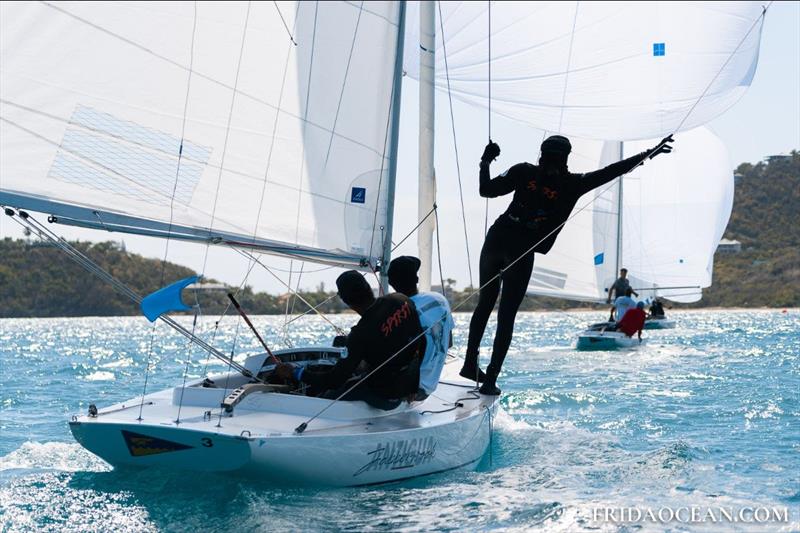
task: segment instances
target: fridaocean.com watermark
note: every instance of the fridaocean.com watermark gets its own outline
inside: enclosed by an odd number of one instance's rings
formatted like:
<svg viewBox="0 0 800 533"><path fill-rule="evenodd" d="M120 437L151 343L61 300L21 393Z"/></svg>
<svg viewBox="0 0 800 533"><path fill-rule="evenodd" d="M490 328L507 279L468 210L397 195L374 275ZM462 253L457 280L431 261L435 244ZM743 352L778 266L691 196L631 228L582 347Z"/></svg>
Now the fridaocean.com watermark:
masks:
<svg viewBox="0 0 800 533"><path fill-rule="evenodd" d="M592 519L597 522L610 522L619 524L646 523L679 523L692 524L737 523L748 524L771 523L789 523L789 509L785 507L747 507L680 506L682 507L600 507L592 509Z"/></svg>

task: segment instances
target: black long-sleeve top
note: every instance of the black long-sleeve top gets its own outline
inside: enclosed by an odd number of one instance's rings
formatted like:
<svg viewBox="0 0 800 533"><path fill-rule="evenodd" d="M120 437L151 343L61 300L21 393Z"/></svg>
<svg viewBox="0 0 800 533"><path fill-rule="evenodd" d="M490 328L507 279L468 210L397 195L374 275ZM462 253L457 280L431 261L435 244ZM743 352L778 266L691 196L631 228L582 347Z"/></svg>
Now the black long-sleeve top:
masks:
<svg viewBox="0 0 800 533"><path fill-rule="evenodd" d="M490 178L489 165L485 163L480 164L480 193L482 197L493 198L514 192L513 199L506 211L497 219L497 223L508 224L510 228L521 228L530 247L539 242L533 250L538 253L545 254L552 248L558 234L581 196L590 191L632 170L646 159L648 152L642 153L617 162L595 171L583 174L569 173L565 175L547 176L540 167L526 162L515 165L495 178Z"/></svg>
<svg viewBox="0 0 800 533"><path fill-rule="evenodd" d="M344 384L354 373L359 364L363 361L367 363L369 370L375 369L395 354L399 353L365 381L364 385L380 396L387 398L401 398L417 391L419 383L419 350L423 332L415 306L412 300L398 292L376 299L375 303L365 311L358 323L353 327L347 338L348 357L340 360L329 373L318 375L304 373L301 378L303 382L314 386L321 390L334 389Z"/></svg>

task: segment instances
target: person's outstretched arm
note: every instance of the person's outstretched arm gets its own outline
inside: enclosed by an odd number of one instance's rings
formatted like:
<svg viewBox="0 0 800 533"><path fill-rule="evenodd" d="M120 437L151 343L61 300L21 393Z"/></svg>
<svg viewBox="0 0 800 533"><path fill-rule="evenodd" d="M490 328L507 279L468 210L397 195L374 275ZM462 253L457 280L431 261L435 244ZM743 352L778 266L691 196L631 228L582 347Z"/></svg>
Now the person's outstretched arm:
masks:
<svg viewBox="0 0 800 533"><path fill-rule="evenodd" d="M651 159L662 153L671 153L672 147L669 143L673 142L672 137L670 136L665 138L657 145L651 149L617 162L595 171L583 174L580 181L580 194L584 194L594 189L611 181L616 178L629 172L641 164L649 157Z"/></svg>
<svg viewBox="0 0 800 533"><path fill-rule="evenodd" d="M491 198L504 195L514 191L515 187L515 169L518 165L508 170L502 174L494 178L490 178L490 164L500 153L500 148L498 144L490 141L485 148L481 158L479 176L479 193L481 197Z"/></svg>

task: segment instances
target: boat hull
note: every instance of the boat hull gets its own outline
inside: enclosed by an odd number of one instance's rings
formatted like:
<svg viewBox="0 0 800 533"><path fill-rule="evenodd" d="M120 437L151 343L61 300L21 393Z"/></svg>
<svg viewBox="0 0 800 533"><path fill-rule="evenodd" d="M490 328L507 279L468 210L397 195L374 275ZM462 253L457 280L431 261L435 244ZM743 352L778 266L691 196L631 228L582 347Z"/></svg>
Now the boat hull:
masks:
<svg viewBox="0 0 800 533"><path fill-rule="evenodd" d="M378 484L431 474L477 464L488 448L495 402L488 402L485 407L447 423L425 427L423 419L413 428L404 428L409 418L426 416L411 413L401 421L395 421L399 427L394 431L332 435L329 428L324 434L315 435L313 430L300 434L270 436L228 435L222 432L196 431L174 426L143 424L124 424L88 421L70 421L70 428L76 440L85 448L116 467L156 467L160 469L233 473L254 476L260 480L281 485L305 485L348 486Z"/></svg>
<svg viewBox="0 0 800 533"><path fill-rule="evenodd" d="M250 462L251 446L246 438L205 431L198 431L157 426L148 424L129 424L71 421L70 428L73 436L81 445L113 466L138 467L157 467L171 469L190 469L195 471L230 472L243 468Z"/></svg>
<svg viewBox="0 0 800 533"><path fill-rule="evenodd" d="M645 321L644 330L669 329L673 329L676 325L674 321L670 319L664 318L657 319L649 319Z"/></svg>
<svg viewBox="0 0 800 533"><path fill-rule="evenodd" d="M134 467L229 473L256 477L261 481L284 485L349 486L385 483L477 464L487 451L498 397L480 395L471 383L457 376L461 361L454 359L446 364L437 392L421 402L405 403L390 411L379 410L360 401L336 401L273 390L270 386L252 385L242 375L213 376L208 387L204 380L196 380L183 386L157 392L75 417L69 424L75 439L84 447L115 467ZM278 358L294 361L325 361L332 349L312 347L275 352ZM263 354L249 358L244 365L254 372L275 367ZM237 378L240 384L226 386ZM226 383L222 389L213 383Z"/></svg>
<svg viewBox="0 0 800 533"><path fill-rule="evenodd" d="M627 337L623 332L607 331L596 331L588 330L579 335L576 348L582 351L630 349L636 348L646 343L644 339L640 340L635 337Z"/></svg>

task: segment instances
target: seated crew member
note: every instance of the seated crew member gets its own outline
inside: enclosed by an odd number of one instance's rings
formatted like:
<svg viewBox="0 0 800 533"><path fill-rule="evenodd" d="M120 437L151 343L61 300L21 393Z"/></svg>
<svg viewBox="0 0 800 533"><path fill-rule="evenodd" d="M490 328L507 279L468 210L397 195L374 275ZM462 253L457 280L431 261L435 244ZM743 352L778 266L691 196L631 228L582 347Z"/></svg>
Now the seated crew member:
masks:
<svg viewBox="0 0 800 533"><path fill-rule="evenodd" d="M526 162L515 165L493 179L490 174L490 164L500 153L500 147L491 140L485 149L479 167L479 192L482 197L492 198L513 193L513 198L506 212L499 217L488 231L481 252L479 266L480 289L478 302L471 319L465 361L460 375L484 383L480 390L482 394L499 395L501 391L495 384L512 340L516 314L526 294L532 272L535 254L547 254L581 196L632 170L647 159L672 150L672 136L665 138L652 149L592 172L578 174L570 172L567 164L572 145L566 137L555 135L543 140L538 166ZM478 368L479 349L489 318L499 297L497 324L490 363L485 374Z"/></svg>
<svg viewBox="0 0 800 533"><path fill-rule="evenodd" d="M607 303L611 304L612 298L612 292L617 297L627 294L627 290L631 287L628 279L627 278L627 268L620 268L620 276L612 285L608 290ZM638 297L638 293L633 290L633 295Z"/></svg>
<svg viewBox="0 0 800 533"><path fill-rule="evenodd" d="M631 296L633 292L631 288L628 288L623 296L618 297L614 302L614 307L612 310L612 315L611 319L618 321L622 319L627 311L637 305L635 300Z"/></svg>
<svg viewBox="0 0 800 533"><path fill-rule="evenodd" d="M388 270L388 282L396 291L409 297L415 304L421 325L425 333L425 349L420 366L419 390L415 399L422 400L432 393L436 388L447 357L447 351L452 345L452 332L454 324L449 304L444 296L435 292L418 293L417 284L419 280L417 274L421 263L418 258L410 256L400 256L391 261Z"/></svg>
<svg viewBox="0 0 800 533"><path fill-rule="evenodd" d="M655 298L650 307L650 311L649 318L663 318L665 315L664 311L663 306L659 299Z"/></svg>
<svg viewBox="0 0 800 533"><path fill-rule="evenodd" d="M275 372L282 379L292 379L313 386L319 390L328 390L326 397L337 398L352 386L347 380L352 377L360 363L365 363L367 373L376 371L340 399L353 401L361 400L377 408L387 410L396 408L404 399L416 394L419 383L419 351L422 333L418 316L413 302L404 295L397 293L381 297L376 299L368 283L360 273L353 270L342 273L336 280L338 294L345 304L362 317L347 336L346 346L348 354L346 358L340 359L330 372L322 374L304 373L304 367L285 363L278 365Z"/></svg>
<svg viewBox="0 0 800 533"><path fill-rule="evenodd" d="M616 323L616 331L622 331L627 337L631 337L638 332L638 337L641 342L641 335L645 322L646 314L644 310L644 302L638 302L635 307L627 310L621 320Z"/></svg>

